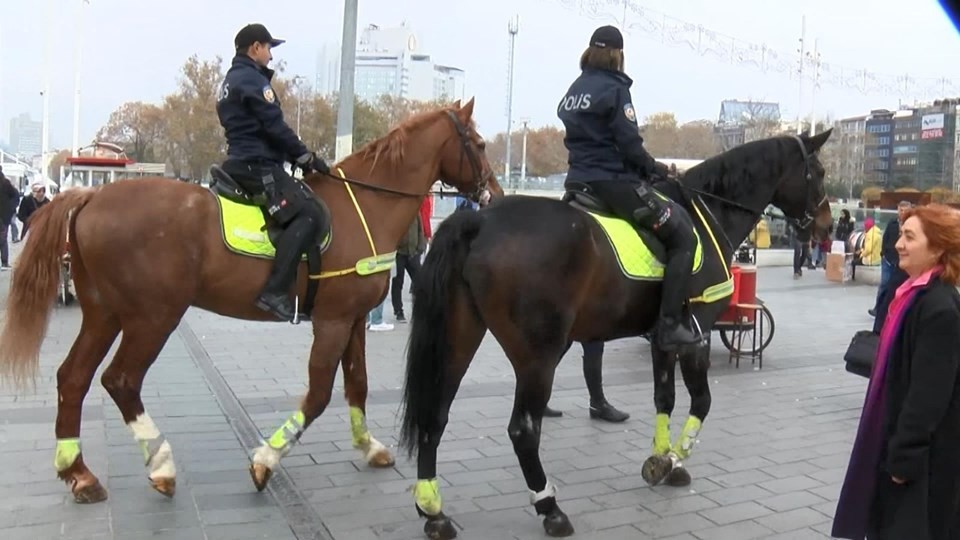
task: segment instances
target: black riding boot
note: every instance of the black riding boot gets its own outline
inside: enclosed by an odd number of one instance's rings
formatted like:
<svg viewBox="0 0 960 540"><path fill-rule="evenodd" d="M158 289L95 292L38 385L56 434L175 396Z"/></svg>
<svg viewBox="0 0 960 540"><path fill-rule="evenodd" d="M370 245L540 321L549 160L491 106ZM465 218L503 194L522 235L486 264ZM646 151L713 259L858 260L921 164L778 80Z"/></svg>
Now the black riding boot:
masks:
<svg viewBox="0 0 960 540"><path fill-rule="evenodd" d="M604 395L602 381L603 342L584 343L583 371L590 398L589 416L593 419L598 419L613 423L618 423L626 421L630 415L617 409L608 402Z"/></svg>
<svg viewBox="0 0 960 540"><path fill-rule="evenodd" d="M295 315L294 306L290 296L290 290L296 278L296 273L300 258L314 235L314 226L313 219L308 216L299 216L284 230L277 243L276 254L271 272L264 287L255 303L258 308L273 313L279 320L293 321Z"/></svg>
<svg viewBox="0 0 960 540"><path fill-rule="evenodd" d="M681 347L698 344L702 338L689 327L689 319L683 316L683 309L688 296L688 283L692 266L693 256L691 251L682 249L668 250L668 259L665 270L662 288L661 309L661 320L657 334L658 344L663 351L673 351Z"/></svg>

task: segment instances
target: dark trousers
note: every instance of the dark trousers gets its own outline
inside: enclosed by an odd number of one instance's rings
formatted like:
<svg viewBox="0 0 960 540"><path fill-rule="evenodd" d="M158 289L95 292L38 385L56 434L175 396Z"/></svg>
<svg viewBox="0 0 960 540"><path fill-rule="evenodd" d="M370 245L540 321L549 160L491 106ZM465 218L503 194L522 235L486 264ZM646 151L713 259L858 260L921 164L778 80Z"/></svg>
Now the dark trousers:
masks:
<svg viewBox="0 0 960 540"><path fill-rule="evenodd" d="M8 235L9 223L0 223L0 265L5 266L9 266L9 254Z"/></svg>
<svg viewBox="0 0 960 540"><path fill-rule="evenodd" d="M296 273L301 256L315 242L322 219L318 205L299 200L291 195L288 200L299 206L295 214L285 226L283 231L276 243L276 253L272 270L263 289L264 294L288 294L296 278ZM279 165L264 165L227 159L222 168L245 190L255 196L264 192L264 177L269 171L274 181L274 194L268 193L269 204L274 204L275 200L296 190L296 180L292 177Z"/></svg>
<svg viewBox="0 0 960 540"><path fill-rule="evenodd" d="M661 315L679 323L683 306L688 297L688 284L690 278L696 241L691 220L688 213L679 205L671 201L662 201L661 204L669 206L670 214L669 220L652 233L663 243L667 251L662 290ZM635 214L637 210L647 208L636 191L637 184L623 180L593 182L590 186L593 193L611 208L617 216L632 223L636 223Z"/></svg>
<svg viewBox="0 0 960 540"><path fill-rule="evenodd" d="M802 241L795 239L793 240L794 254L794 262L793 266L795 274L802 274L802 267L809 255L809 241Z"/></svg>
<svg viewBox="0 0 960 540"><path fill-rule="evenodd" d="M391 298L395 317L403 316L404 312L402 299L402 295L404 282L404 274L409 273L411 280L416 280L416 275L421 266L421 254L408 255L397 253L396 258L396 275L393 277L391 285Z"/></svg>
<svg viewBox="0 0 960 540"><path fill-rule="evenodd" d="M583 354L583 372L590 398L590 402L591 406L600 406L606 401L603 390L602 379L602 364L604 349L604 341L594 341L592 342L582 342Z"/></svg>

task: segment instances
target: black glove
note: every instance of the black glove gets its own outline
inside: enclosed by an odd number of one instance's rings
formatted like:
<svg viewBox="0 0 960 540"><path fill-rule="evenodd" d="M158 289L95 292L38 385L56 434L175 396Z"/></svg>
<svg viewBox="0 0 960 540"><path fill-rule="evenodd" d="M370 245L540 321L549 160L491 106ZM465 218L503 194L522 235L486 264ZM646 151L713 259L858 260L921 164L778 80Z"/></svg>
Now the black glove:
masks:
<svg viewBox="0 0 960 540"><path fill-rule="evenodd" d="M315 152L310 152L305 154L304 154L297 158L296 163L304 172L315 171L322 174L329 174L330 170L326 162L321 158L317 156Z"/></svg>
<svg viewBox="0 0 960 540"><path fill-rule="evenodd" d="M669 177L670 171L668 166L656 160L655 163L653 174L662 179L666 179Z"/></svg>

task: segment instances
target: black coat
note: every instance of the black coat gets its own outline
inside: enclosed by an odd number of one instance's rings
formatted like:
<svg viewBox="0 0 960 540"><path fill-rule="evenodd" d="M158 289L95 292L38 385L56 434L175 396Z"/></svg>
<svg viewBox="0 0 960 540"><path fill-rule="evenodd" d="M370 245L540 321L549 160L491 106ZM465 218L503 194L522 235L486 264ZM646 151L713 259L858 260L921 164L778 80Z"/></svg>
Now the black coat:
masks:
<svg viewBox="0 0 960 540"><path fill-rule="evenodd" d="M598 181L626 179L631 181L649 178L657 169L656 162L644 148L630 91L632 80L623 73L607 70L587 68L571 85L558 106L558 116L565 126L564 142L568 152L568 170L567 181L587 183Z"/></svg>
<svg viewBox="0 0 960 540"><path fill-rule="evenodd" d="M11 223L17 209L21 196L20 192L14 187L10 180L0 173L0 223L7 225Z"/></svg>
<svg viewBox="0 0 960 540"><path fill-rule="evenodd" d="M270 85L274 72L268 68L260 66L246 55L241 54L234 58L220 89L216 110L227 141L228 157L242 161L280 165L287 161L292 162L309 151L294 131L285 122L279 100Z"/></svg>
<svg viewBox="0 0 960 540"><path fill-rule="evenodd" d="M954 540L960 537L960 421L960 297L955 288L935 278L918 296L905 315L901 331L892 345L886 376L886 409L884 417L884 439L873 516L878 520L872 524L879 529L878 538L921 540ZM891 475L905 479L907 484L899 485L892 482Z"/></svg>

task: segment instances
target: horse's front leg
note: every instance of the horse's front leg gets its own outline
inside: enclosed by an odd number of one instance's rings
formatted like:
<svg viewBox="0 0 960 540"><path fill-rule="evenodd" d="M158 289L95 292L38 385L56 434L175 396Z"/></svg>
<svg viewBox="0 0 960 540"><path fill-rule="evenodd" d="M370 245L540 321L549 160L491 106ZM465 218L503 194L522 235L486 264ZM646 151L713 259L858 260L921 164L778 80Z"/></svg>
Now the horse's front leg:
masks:
<svg viewBox="0 0 960 540"><path fill-rule="evenodd" d="M679 357L682 376L686 387L691 398L691 403L688 418L681 432L671 448L669 453L673 467L663 481L669 485L678 487L689 485L691 481L689 473L683 466L683 461L690 457L703 423L710 409L712 400L708 381L709 357L710 352L709 340L707 345L685 354Z"/></svg>
<svg viewBox="0 0 960 540"><path fill-rule="evenodd" d="M380 468L394 466L395 460L388 448L370 434L366 423L365 406L368 390L368 386L365 356L366 316L355 323L346 349L342 361L345 393L349 408L350 422L353 446L363 454L364 459L370 466Z"/></svg>
<svg viewBox="0 0 960 540"><path fill-rule="evenodd" d="M675 375L676 353L666 352L659 348L656 343L656 339L651 339L652 363L654 374L654 398L656 410L655 430L651 454L649 458L645 461L641 471L643 479L650 485L657 485L666 478L673 468L673 461L670 456L671 448L670 418L675 405Z"/></svg>

